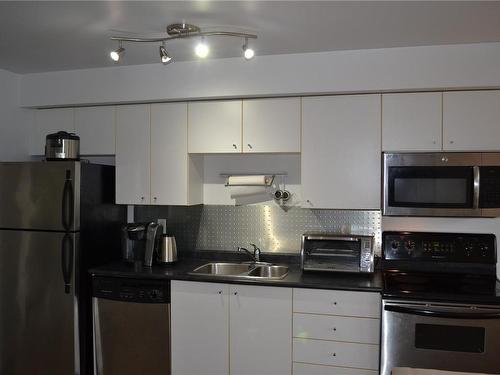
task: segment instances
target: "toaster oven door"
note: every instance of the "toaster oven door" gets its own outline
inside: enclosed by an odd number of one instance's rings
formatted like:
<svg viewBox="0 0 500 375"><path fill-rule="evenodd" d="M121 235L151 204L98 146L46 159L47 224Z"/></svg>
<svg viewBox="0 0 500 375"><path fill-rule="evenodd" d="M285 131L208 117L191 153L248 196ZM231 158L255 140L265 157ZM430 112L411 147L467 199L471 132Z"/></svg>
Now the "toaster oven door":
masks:
<svg viewBox="0 0 500 375"><path fill-rule="evenodd" d="M362 239L354 237L334 237L330 238L314 237L309 237L304 245L304 269L315 270L345 272L360 272L360 262L362 250Z"/></svg>

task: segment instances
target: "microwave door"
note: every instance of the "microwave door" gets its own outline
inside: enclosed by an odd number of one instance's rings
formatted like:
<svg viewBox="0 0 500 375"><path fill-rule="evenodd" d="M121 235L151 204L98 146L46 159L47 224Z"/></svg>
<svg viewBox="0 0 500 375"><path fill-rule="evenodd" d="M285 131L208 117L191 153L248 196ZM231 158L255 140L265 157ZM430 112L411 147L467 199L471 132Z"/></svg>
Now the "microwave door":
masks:
<svg viewBox="0 0 500 375"><path fill-rule="evenodd" d="M479 167L467 166L386 166L384 173L384 215L407 216L480 216L480 210L478 206L479 188Z"/></svg>

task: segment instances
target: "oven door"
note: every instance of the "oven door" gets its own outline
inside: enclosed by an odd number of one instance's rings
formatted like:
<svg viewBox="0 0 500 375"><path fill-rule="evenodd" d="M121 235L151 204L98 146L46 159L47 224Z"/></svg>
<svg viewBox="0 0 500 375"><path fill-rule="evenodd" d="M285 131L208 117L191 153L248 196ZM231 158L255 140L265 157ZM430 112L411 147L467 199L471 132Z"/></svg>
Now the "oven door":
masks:
<svg viewBox="0 0 500 375"><path fill-rule="evenodd" d="M479 172L480 154L384 154L384 215L423 216L481 216L481 211L479 207Z"/></svg>
<svg viewBox="0 0 500 375"><path fill-rule="evenodd" d="M500 345L500 306L468 306L456 304L441 304L429 302L394 301L384 299L383 304L381 369L381 375L390 375L396 373L397 368L432 369L436 370L491 374L500 374L500 358L498 352Z"/></svg>

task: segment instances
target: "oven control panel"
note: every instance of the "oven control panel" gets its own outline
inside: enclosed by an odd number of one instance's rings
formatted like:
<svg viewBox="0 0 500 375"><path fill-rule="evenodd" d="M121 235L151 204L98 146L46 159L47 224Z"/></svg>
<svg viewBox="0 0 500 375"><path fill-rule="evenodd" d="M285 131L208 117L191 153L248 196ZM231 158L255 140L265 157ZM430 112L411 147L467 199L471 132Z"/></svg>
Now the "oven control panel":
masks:
<svg viewBox="0 0 500 375"><path fill-rule="evenodd" d="M496 237L492 234L437 233L424 232L383 232L383 259L389 260L441 261L452 262L479 263L483 263L487 264L496 263Z"/></svg>

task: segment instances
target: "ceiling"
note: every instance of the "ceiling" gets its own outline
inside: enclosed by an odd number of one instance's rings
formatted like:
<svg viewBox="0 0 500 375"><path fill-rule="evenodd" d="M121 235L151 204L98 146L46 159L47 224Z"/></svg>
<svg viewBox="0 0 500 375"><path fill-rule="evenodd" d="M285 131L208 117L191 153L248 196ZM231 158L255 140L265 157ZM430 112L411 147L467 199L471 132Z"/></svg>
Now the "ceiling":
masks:
<svg viewBox="0 0 500 375"><path fill-rule="evenodd" d="M109 58L109 51L116 48L116 43L109 40L111 35L144 36L157 37L162 35L167 24L179 22L193 23L206 30L221 29L259 34L253 45L257 55L301 53L339 50L500 41L500 2L464 1L390 1L386 2L372 1L361 2L351 1L146 1L0 1L0 68L21 73L113 66ZM158 44L125 44L126 54L120 64L144 64L159 62ZM217 58L241 56L242 39L214 37L207 40L212 48L210 58ZM197 40L168 42L167 48L177 61L194 59L193 47Z"/></svg>

